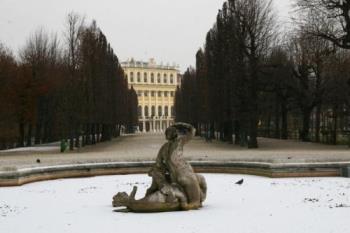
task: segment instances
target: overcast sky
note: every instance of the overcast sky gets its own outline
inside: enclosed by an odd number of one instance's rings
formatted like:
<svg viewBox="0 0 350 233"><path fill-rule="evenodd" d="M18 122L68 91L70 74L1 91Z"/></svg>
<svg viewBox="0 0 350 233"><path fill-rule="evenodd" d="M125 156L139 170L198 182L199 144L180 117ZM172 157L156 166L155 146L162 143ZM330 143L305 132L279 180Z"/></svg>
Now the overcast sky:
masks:
<svg viewBox="0 0 350 233"><path fill-rule="evenodd" d="M188 66L195 64L195 54L199 47L203 45L207 31L211 28L215 20L218 9L222 7L223 0L0 0L0 41L12 49L16 53L24 44L29 35L42 26L49 32L57 32L60 37L63 31L65 18L68 12L73 11L86 16L88 21L95 19L111 44L115 52L121 61L133 57L138 60L147 60L152 57L159 61L179 64L182 71ZM290 9L291 0L275 0L274 6L277 14L281 17L279 21L287 21L288 13Z"/></svg>

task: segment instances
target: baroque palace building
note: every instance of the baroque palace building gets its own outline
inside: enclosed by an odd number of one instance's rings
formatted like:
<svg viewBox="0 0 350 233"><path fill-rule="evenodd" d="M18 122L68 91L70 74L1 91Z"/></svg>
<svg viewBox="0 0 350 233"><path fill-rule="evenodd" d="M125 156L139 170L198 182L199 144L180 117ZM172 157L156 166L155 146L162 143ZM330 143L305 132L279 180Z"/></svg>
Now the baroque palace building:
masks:
<svg viewBox="0 0 350 233"><path fill-rule="evenodd" d="M181 78L177 65L169 65L157 64L154 59L150 59L148 62L136 61L133 59L120 63L125 72L129 87L133 87L138 95L138 99L139 131L144 132L163 132L166 128L174 123L174 102L176 87L181 84Z"/></svg>

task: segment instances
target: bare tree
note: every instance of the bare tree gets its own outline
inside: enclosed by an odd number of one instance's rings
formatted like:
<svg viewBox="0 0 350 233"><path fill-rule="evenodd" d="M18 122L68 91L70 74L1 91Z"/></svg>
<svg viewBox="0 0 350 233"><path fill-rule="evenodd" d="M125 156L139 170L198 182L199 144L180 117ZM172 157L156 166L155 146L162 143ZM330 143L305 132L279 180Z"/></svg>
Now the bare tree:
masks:
<svg viewBox="0 0 350 233"><path fill-rule="evenodd" d="M32 92L36 93L37 99L35 103L37 110L34 117L36 121L30 123L28 127L27 142L27 146L31 146L32 135L33 131L33 124L35 124L35 144L40 144L40 139L42 127L43 117L46 117L43 113L44 103L44 98L38 93L39 89L39 84L43 84L46 78L48 57L49 47L49 37L47 33L41 28L36 31L33 35L29 37L24 48L20 52L20 56L22 64L29 68L30 75L29 73L32 84L34 84L30 86L33 88Z"/></svg>
<svg viewBox="0 0 350 233"><path fill-rule="evenodd" d="M74 146L74 137L75 139L75 146L79 147L80 145L79 141L80 133L80 125L79 112L81 112L81 101L79 101L82 96L80 85L79 74L78 75L81 47L81 39L84 28L84 24L85 18L81 16L74 12L70 12L67 16L66 21L66 29L64 33L66 48L66 63L69 74L68 84L67 86L69 95L67 95L67 112L69 113L68 122L68 127L70 143L70 149L73 150Z"/></svg>
<svg viewBox="0 0 350 233"><path fill-rule="evenodd" d="M261 70L261 64L262 60L267 54L275 36L275 17L272 10L272 1L260 0L231 0L229 3L229 8L232 12L235 18L236 23L235 28L236 41L242 49L248 61L249 70L248 79L248 90L247 101L249 110L248 134L249 138L248 143L248 148L254 148L258 147L257 138L258 110L258 91L259 73Z"/></svg>
<svg viewBox="0 0 350 233"><path fill-rule="evenodd" d="M28 147L32 144L33 135L36 143L50 142L62 139L70 139L70 150L80 146L80 135L84 133L83 141L94 144L103 140L111 140L113 136L119 136L120 126L127 125L131 132L137 124L137 96L134 90L129 90L126 78L118 59L104 34L97 26L95 20L90 27L84 27L84 18L74 13L70 13L67 17L67 28L65 34L65 50L61 48L57 35L51 36L42 29L38 30L30 36L25 45L20 51L18 63L11 52L0 43L0 98L8 100L0 103L0 109L9 109L5 111L0 111L0 149L16 145L23 146L25 141Z"/></svg>
<svg viewBox="0 0 350 233"><path fill-rule="evenodd" d="M14 143L16 139L17 130L16 129L16 99L17 93L14 87L15 82L17 77L17 69L18 67L16 62L14 56L11 51L7 48L0 42L0 99L3 101L0 101L0 149L6 149L9 143ZM22 141L20 138L18 141L19 146L23 146L24 136L24 131L22 135Z"/></svg>
<svg viewBox="0 0 350 233"><path fill-rule="evenodd" d="M306 21L308 26L307 29L309 33L323 38L330 41L340 48L350 49L350 0L296 0L298 7L301 13L301 20L305 22Z"/></svg>
<svg viewBox="0 0 350 233"><path fill-rule="evenodd" d="M83 17L78 14L74 12L70 12L67 16L66 21L66 29L64 33L65 42L67 47L66 46L67 56L67 62L71 73L73 76L78 68L79 61L81 38L84 28L85 17Z"/></svg>

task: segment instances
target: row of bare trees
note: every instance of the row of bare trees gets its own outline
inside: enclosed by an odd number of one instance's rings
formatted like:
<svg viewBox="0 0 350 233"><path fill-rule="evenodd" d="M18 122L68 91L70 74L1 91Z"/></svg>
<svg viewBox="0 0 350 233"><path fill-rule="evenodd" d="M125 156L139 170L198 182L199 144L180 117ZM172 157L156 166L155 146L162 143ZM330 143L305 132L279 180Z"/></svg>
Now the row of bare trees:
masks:
<svg viewBox="0 0 350 233"><path fill-rule="evenodd" d="M2 84L0 91L0 110L0 141L2 149L17 146L28 146L60 140L69 141L70 149L108 140L119 135L122 127L132 131L137 122L137 96L134 90L129 88L122 69L116 56L102 31L97 27L96 22L86 25L83 17L71 12L67 17L65 34L61 44L56 34L51 36L42 29L35 32L27 41L24 47L20 50L18 59L7 49L1 44L0 49L0 79Z"/></svg>
<svg viewBox="0 0 350 233"><path fill-rule="evenodd" d="M187 121L197 126L198 133L210 138L216 137L224 141L254 148L258 147L257 136L263 136L283 139L296 138L306 141L326 142L336 144L340 136L349 134L350 85L350 52L347 46L350 42L347 17L349 13L350 4L344 0L337 11L338 15L332 12L337 5L332 5L335 1L320 0L306 1L298 0L298 12L297 27L279 37L270 1L262 0L228 0L224 4L212 29L208 32L204 48L199 50L196 55L196 69L190 68L185 72L182 87L176 92L176 118L180 121ZM339 18L339 13L345 19ZM320 9L321 2L324 8ZM328 15L325 10L331 11ZM322 11L323 15L317 12Z"/></svg>

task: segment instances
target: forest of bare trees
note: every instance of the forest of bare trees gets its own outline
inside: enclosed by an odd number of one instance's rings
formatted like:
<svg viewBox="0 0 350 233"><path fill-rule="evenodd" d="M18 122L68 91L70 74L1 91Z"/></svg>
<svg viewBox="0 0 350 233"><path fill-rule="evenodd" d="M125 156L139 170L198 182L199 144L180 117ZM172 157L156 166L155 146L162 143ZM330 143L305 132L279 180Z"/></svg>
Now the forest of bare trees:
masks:
<svg viewBox="0 0 350 233"><path fill-rule="evenodd" d="M258 148L257 136L285 139L295 139L333 144L350 142L350 4L347 0L336 1L330 0L296 0L296 17L292 31L278 30L276 19L272 9L271 1L263 0L227 0L217 15L216 22L207 34L204 47L198 50L196 57L196 67L188 69L184 74L182 86L177 90L175 102L176 120L189 122L197 126L198 134L209 139L218 139L250 148Z"/></svg>
<svg viewBox="0 0 350 233"><path fill-rule="evenodd" d="M70 13L65 21L66 26L62 40L56 35L50 35L43 29L37 30L29 37L17 57L4 45L0 43L0 149L26 146L57 141L67 141L71 150L80 147L93 144L119 136L122 127L129 131L133 131L134 126L138 124L137 111L137 96L134 90L129 88L118 59L102 31L97 27L96 22L86 25L84 18L74 13Z"/></svg>

